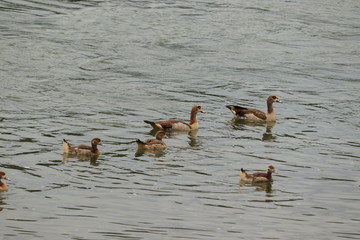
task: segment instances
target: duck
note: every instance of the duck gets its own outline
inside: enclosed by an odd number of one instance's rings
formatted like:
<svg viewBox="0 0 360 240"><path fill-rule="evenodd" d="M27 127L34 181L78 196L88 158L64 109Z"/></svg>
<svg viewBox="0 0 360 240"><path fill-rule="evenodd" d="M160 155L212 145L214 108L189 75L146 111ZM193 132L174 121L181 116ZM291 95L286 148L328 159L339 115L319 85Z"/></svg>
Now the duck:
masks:
<svg viewBox="0 0 360 240"><path fill-rule="evenodd" d="M167 144L161 139L165 138L169 138L168 137L164 131L158 131L156 134L154 139L148 139L144 141L142 141L139 139L136 140L137 146L138 146L138 150L163 150L167 148Z"/></svg>
<svg viewBox="0 0 360 240"><path fill-rule="evenodd" d="M241 181L248 182L256 183L267 182L273 182L272 173L276 172L275 171L275 167L273 165L269 165L268 168L267 172L258 172L251 174L249 174L242 168L241 167L240 174Z"/></svg>
<svg viewBox="0 0 360 240"><path fill-rule="evenodd" d="M205 113L205 111L198 105L196 105L192 107L192 108L190 116L190 122L186 123L182 121L177 120L157 121L156 122L152 121L144 120L145 123L149 124L156 130L166 130L185 131L196 130L199 128L199 124L196 118L198 112L199 113Z"/></svg>
<svg viewBox="0 0 360 240"><path fill-rule="evenodd" d="M278 97L274 95L270 95L267 99L267 113L265 113L257 109L250 108L246 108L241 106L231 105L227 105L226 107L231 110L231 111L234 115L236 119L243 120L259 121L264 122L271 122L276 121L276 115L273 107L273 103L275 102L282 103L282 102Z"/></svg>
<svg viewBox="0 0 360 240"><path fill-rule="evenodd" d="M7 176L5 172L1 171L0 172L0 191L7 191L8 189L7 185L3 182L1 181L2 179L6 180L10 180Z"/></svg>
<svg viewBox="0 0 360 240"><path fill-rule="evenodd" d="M64 153L67 153L77 155L86 155L95 156L100 155L100 152L97 147L99 145L103 145L103 143L100 138L93 138L91 141L91 146L84 145L72 146L71 145L67 140L63 139L63 145Z"/></svg>

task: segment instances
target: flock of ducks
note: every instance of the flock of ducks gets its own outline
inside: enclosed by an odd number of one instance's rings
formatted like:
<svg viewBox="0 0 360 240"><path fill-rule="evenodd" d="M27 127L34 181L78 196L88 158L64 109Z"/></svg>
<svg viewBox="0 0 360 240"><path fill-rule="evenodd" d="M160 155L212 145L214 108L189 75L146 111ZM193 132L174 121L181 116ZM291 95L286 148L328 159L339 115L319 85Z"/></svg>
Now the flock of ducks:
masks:
<svg viewBox="0 0 360 240"><path fill-rule="evenodd" d="M201 106L197 105L192 107L190 115L190 122L188 123L177 120L155 121L157 122L145 120L144 122L150 125L156 131L155 138L143 141L139 139L136 140L138 150L143 151L160 151L166 149L167 145L162 139L167 138L166 131L187 131L196 130L200 127L196 117L198 113L205 113ZM227 105L226 107L231 110L236 120L244 120L260 122L272 122L276 120L275 112L272 104L275 102L281 103L280 99L276 96L272 95L267 98L267 114L261 111L256 109L233 105ZM91 140L91 146L83 145L73 146L63 138L63 147L64 153L76 156L97 156L101 154L97 146L103 144L100 138L95 138ZM268 168L267 172L258 172L251 174L247 173L242 167L240 173L240 180L246 183L252 183L273 182L272 173L275 173L275 167L271 165ZM0 171L0 191L7 191L8 187L5 183L1 181L2 179L9 180L9 179L4 172Z"/></svg>

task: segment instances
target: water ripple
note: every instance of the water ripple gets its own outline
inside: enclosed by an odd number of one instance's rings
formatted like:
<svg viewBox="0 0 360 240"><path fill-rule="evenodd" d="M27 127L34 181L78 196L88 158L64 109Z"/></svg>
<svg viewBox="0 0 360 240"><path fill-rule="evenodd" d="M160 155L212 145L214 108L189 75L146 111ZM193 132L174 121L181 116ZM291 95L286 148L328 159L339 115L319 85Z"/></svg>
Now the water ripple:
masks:
<svg viewBox="0 0 360 240"><path fill-rule="evenodd" d="M358 83L358 41L357 26L359 19L355 2L277 2L229 1L225 3L166 1L41 1L0 1L1 57L2 110L0 116L1 170L9 175L11 181L4 180L10 191L0 193L0 213L4 222L2 232L6 239L28 237L85 239L114 238L137 239L155 238L216 239L279 238L286 239L321 235L325 238L357 238L359 220L355 214L358 208L359 156ZM175 118L188 121L190 107L200 103L207 113L198 116L200 128L195 134L169 134L168 149L161 154L137 153L135 139L153 136L154 132L143 121ZM277 94L285 103L275 106L278 119L276 125L235 122L225 105L237 104L266 110L265 98L270 94ZM105 143L99 157L87 158L62 154L62 138L75 143L89 143L93 137L101 137ZM239 177L240 167L263 172L270 163L278 169L271 184L241 184Z"/></svg>

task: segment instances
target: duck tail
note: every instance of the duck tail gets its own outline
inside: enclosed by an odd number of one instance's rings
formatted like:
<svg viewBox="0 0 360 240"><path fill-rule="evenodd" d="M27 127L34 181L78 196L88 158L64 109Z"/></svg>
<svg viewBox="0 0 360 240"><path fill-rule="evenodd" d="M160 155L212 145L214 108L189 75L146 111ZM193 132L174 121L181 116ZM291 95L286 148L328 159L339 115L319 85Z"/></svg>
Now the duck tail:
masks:
<svg viewBox="0 0 360 240"><path fill-rule="evenodd" d="M226 109L227 107L235 116L236 114L236 110L237 106L233 105L226 105Z"/></svg>
<svg viewBox="0 0 360 240"><path fill-rule="evenodd" d="M138 150L143 151L141 150L146 150L147 148L146 144L142 141L139 139L136 140L136 141L138 149Z"/></svg>
<svg viewBox="0 0 360 240"><path fill-rule="evenodd" d="M136 142L138 145L145 145L145 143L139 139L137 139Z"/></svg>
<svg viewBox="0 0 360 240"><path fill-rule="evenodd" d="M248 180L246 172L243 168L241 168L240 173L240 179L244 181Z"/></svg>
<svg viewBox="0 0 360 240"><path fill-rule="evenodd" d="M227 108L231 110L235 109L234 108L234 106L232 105L226 105L226 109Z"/></svg>
<svg viewBox="0 0 360 240"><path fill-rule="evenodd" d="M63 140L63 146L64 152L69 152L70 146L69 142L67 142L64 138Z"/></svg>
<svg viewBox="0 0 360 240"><path fill-rule="evenodd" d="M157 126L156 125L155 122L146 120L143 121L148 124L149 124L153 127Z"/></svg>
<svg viewBox="0 0 360 240"><path fill-rule="evenodd" d="M244 110L248 109L248 108L236 105L226 105L226 107L232 111L240 110Z"/></svg>

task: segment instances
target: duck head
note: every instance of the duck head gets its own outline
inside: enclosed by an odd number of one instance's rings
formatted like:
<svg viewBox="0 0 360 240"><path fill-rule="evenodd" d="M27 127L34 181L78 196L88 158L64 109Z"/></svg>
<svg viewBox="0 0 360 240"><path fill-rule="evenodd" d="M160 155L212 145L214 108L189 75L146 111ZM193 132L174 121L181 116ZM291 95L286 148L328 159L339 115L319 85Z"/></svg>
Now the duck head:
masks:
<svg viewBox="0 0 360 240"><path fill-rule="evenodd" d="M10 180L7 176L5 172L0 171L0 179L9 180Z"/></svg>
<svg viewBox="0 0 360 240"><path fill-rule="evenodd" d="M272 95L268 97L267 102L270 103L279 102L277 103L282 103L282 102L277 96L273 95Z"/></svg>
<svg viewBox="0 0 360 240"><path fill-rule="evenodd" d="M269 165L268 168L268 172L271 173L275 173L275 171L276 171L274 166L273 165Z"/></svg>
<svg viewBox="0 0 360 240"><path fill-rule="evenodd" d="M92 145L103 145L103 143L100 138L93 138L91 142Z"/></svg>
<svg viewBox="0 0 360 240"><path fill-rule="evenodd" d="M159 140L162 140L164 138L168 138L168 137L164 131L160 131L156 133L155 138Z"/></svg>

